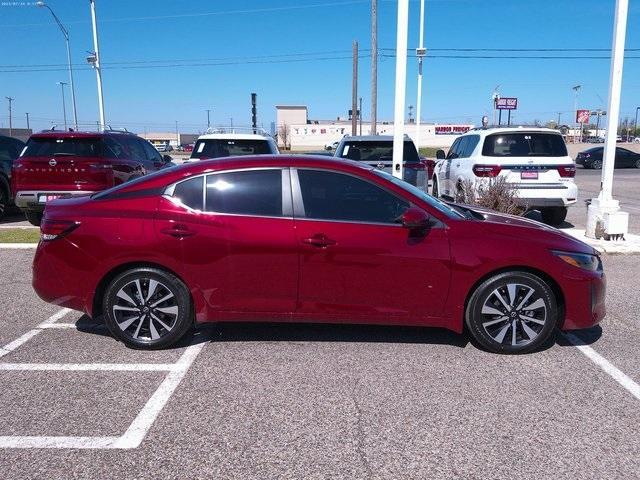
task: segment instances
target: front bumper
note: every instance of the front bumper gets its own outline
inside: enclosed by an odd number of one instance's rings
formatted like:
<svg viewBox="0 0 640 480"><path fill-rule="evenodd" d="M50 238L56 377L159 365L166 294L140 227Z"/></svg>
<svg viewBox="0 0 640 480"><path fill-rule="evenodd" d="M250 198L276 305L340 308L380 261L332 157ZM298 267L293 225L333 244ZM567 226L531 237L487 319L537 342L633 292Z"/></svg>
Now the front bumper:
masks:
<svg viewBox="0 0 640 480"><path fill-rule="evenodd" d="M561 330L571 330L589 328L595 326L603 320L606 314L606 307L605 303L606 291L606 278L604 273L590 272L587 278L578 279L574 277L566 278L563 287L565 299L565 318Z"/></svg>
<svg viewBox="0 0 640 480"><path fill-rule="evenodd" d="M40 211L44 210L46 204L46 200L42 201L44 197L48 197L55 196L59 198L91 194L96 192L92 191L64 191L52 189L52 190L46 189L48 190L22 190L17 192L14 200L17 207L23 210L27 210Z"/></svg>

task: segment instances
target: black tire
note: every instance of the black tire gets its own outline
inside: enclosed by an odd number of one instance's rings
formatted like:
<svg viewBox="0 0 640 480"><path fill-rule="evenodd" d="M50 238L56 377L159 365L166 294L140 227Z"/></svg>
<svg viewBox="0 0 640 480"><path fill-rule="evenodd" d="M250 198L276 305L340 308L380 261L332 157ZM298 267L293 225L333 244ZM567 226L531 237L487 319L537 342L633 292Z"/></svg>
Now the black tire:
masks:
<svg viewBox="0 0 640 480"><path fill-rule="evenodd" d="M636 168L640 169L640 158L637 160L636 160L635 164L635 168Z"/></svg>
<svg viewBox="0 0 640 480"><path fill-rule="evenodd" d="M543 222L549 225L554 226L558 226L562 224L566 218L568 209L565 207L550 207L540 209Z"/></svg>
<svg viewBox="0 0 640 480"><path fill-rule="evenodd" d="M10 201L9 187L7 183L4 179L0 177L0 220L3 219L9 207Z"/></svg>
<svg viewBox="0 0 640 480"><path fill-rule="evenodd" d="M124 272L115 277L106 288L103 299L103 311L105 322L113 336L130 347L138 349L159 349L169 347L183 338L193 325L193 312L190 294L185 284L173 274L156 268L142 267Z"/></svg>
<svg viewBox="0 0 640 480"><path fill-rule="evenodd" d="M24 212L26 218L29 222L30 223L35 226L40 226L43 217L43 213L42 212L34 211L30 211L28 210Z"/></svg>
<svg viewBox="0 0 640 480"><path fill-rule="evenodd" d="M602 169L603 164L602 160L598 159L597 159L592 162L591 163L590 168L595 169Z"/></svg>
<svg viewBox="0 0 640 480"><path fill-rule="evenodd" d="M433 177L432 186L432 196L435 198L439 198L439 195L437 177L435 176Z"/></svg>
<svg viewBox="0 0 640 480"><path fill-rule="evenodd" d="M469 332L481 347L494 353L513 354L527 353L538 349L550 339L558 322L559 315L557 301L551 287L538 276L525 272L514 271L502 273L485 280L477 287L468 301L465 313L465 322ZM499 293L509 306L510 310L502 304L495 292ZM516 334L514 346L513 341L514 321ZM510 285L517 285L510 293ZM504 315L493 315L493 311ZM530 290L532 293L525 299ZM500 320L504 316L507 320ZM543 320L543 324L538 323Z"/></svg>

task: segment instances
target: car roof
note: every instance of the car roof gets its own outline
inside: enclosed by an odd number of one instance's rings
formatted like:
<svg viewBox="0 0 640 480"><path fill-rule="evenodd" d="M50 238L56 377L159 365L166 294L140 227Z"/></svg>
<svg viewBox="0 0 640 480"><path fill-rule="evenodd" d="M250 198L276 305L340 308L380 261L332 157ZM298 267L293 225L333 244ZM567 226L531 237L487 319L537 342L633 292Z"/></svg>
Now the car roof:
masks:
<svg viewBox="0 0 640 480"><path fill-rule="evenodd" d="M212 133L210 134L204 134L198 137L198 140L216 139L227 140L263 140L267 141L270 138L263 135L257 134L244 134L240 133L236 134L230 133Z"/></svg>
<svg viewBox="0 0 640 480"><path fill-rule="evenodd" d="M98 138L111 135L126 135L136 137L138 137L131 132L113 131L108 130L104 131L64 131L48 130L46 131L38 132L31 135L31 138L62 138L60 137L69 138Z"/></svg>
<svg viewBox="0 0 640 480"><path fill-rule="evenodd" d="M347 142L354 142L377 141L393 141L394 137L391 135L365 135L361 136L347 136L343 137L342 141ZM404 137L404 141L410 141L410 139L406 134Z"/></svg>
<svg viewBox="0 0 640 480"><path fill-rule="evenodd" d="M561 131L553 129L544 127L539 127L531 126L533 127L523 126L512 126L508 127L490 127L484 128L482 127L471 129L462 135L475 134L486 135L504 133L517 133L530 132L547 133L561 135Z"/></svg>

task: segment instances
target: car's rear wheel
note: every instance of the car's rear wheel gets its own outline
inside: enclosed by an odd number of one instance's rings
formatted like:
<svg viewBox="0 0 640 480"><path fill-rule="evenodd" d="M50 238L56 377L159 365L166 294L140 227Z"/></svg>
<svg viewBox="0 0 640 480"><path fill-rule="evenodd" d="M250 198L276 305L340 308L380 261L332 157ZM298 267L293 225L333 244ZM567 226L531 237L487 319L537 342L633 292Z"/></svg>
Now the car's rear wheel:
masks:
<svg viewBox="0 0 640 480"><path fill-rule="evenodd" d="M159 269L144 267L127 271L114 278L104 292L103 311L106 325L114 336L130 347L144 349L155 349L167 347L179 341L193 325L190 294L184 283L174 275Z"/></svg>
<svg viewBox="0 0 640 480"><path fill-rule="evenodd" d="M603 166L602 160L596 159L591 164L591 168L594 169L602 169L602 164Z"/></svg>
<svg viewBox="0 0 640 480"><path fill-rule="evenodd" d="M562 224L566 218L568 211L567 207L550 207L541 209L541 214L543 222L549 225L554 226L558 226Z"/></svg>
<svg viewBox="0 0 640 480"><path fill-rule="evenodd" d="M34 211L24 211L26 219L30 222L28 223L30 223L35 226L40 226L43 217L43 213L42 212Z"/></svg>
<svg viewBox="0 0 640 480"><path fill-rule="evenodd" d="M635 164L635 168L636 168L640 169L640 158L636 160Z"/></svg>
<svg viewBox="0 0 640 480"><path fill-rule="evenodd" d="M476 288L468 302L465 314L465 319L469 332L482 347L492 352L514 354L532 352L549 340L557 324L559 315L557 301L553 292L549 285L539 277L529 272L504 272L488 279Z"/></svg>

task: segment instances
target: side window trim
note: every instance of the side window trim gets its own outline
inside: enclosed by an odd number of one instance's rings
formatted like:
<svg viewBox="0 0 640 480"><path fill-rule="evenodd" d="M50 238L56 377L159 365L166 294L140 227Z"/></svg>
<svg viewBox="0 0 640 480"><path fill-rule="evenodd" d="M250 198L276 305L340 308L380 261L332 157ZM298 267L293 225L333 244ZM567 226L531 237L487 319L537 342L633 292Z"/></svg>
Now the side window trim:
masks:
<svg viewBox="0 0 640 480"><path fill-rule="evenodd" d="M360 224L389 226L398 227L403 227L398 223L393 223L377 222L354 220L328 219L322 219L307 217L306 216L300 183L298 173L299 170L304 170L326 172L353 177L361 181L368 183L409 204L414 205L411 201L384 187L376 183L369 180L347 172L337 170L320 168L303 168L291 168L292 191L293 201L293 212L295 220L305 220L329 222L339 223Z"/></svg>

